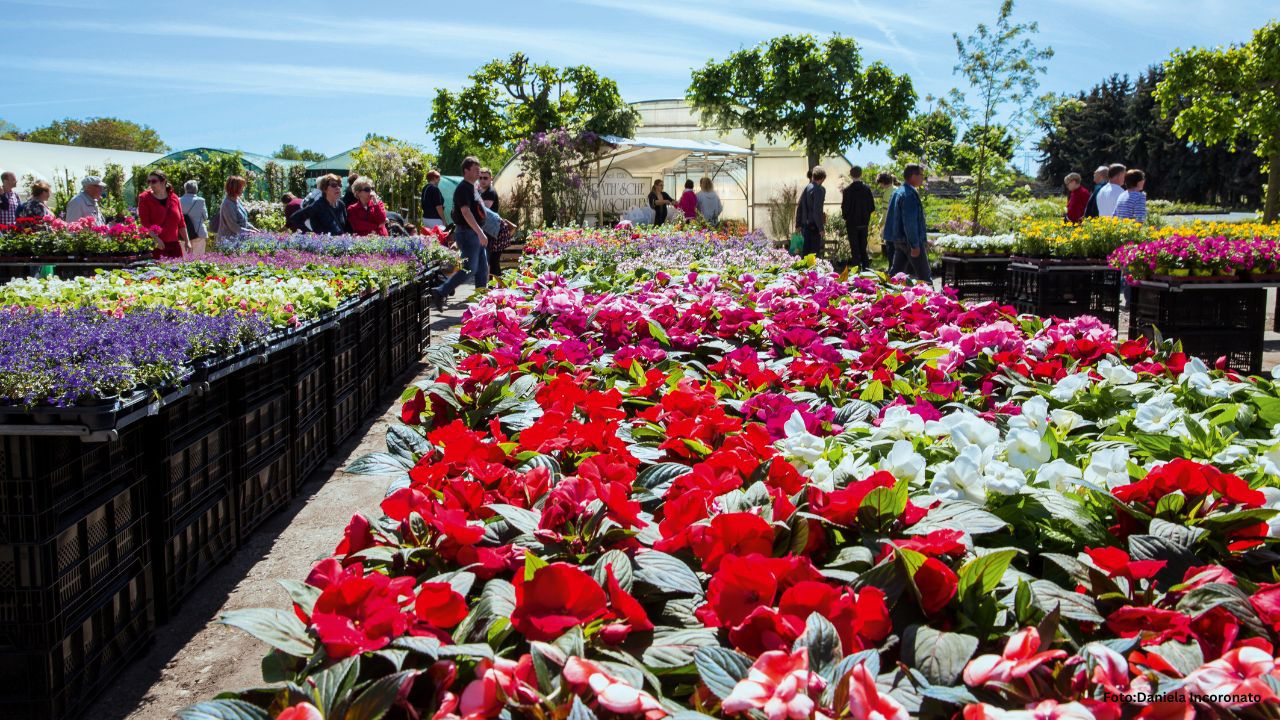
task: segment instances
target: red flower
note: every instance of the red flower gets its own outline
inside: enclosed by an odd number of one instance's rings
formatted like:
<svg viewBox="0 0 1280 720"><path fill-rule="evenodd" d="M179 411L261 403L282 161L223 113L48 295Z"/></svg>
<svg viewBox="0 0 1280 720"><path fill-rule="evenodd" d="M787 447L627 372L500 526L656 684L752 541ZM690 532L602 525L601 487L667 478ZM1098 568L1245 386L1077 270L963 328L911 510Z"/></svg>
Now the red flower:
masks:
<svg viewBox="0 0 1280 720"><path fill-rule="evenodd" d="M462 621L468 613L467 605L464 597L453 589L448 582L430 582L422 584L414 605L416 617L421 621L435 628L446 629L452 628Z"/></svg>
<svg viewBox="0 0 1280 720"><path fill-rule="evenodd" d="M1280 583L1260 584L1257 589L1250 597L1250 603L1263 623L1267 624L1275 631L1280 633Z"/></svg>
<svg viewBox="0 0 1280 720"><path fill-rule="evenodd" d="M958 586L958 577L949 567L935 558L928 558L916 572L913 578L914 583L919 592L921 607L927 615L934 615L948 605L957 592Z"/></svg>
<svg viewBox="0 0 1280 720"><path fill-rule="evenodd" d="M311 617L311 621L330 658L339 659L379 649L389 644L391 640L404 634L411 618L401 610L402 599L411 595L414 581L412 577L389 578L379 573L364 574L363 565L355 564L345 570L338 579L323 590L316 601Z"/></svg>
<svg viewBox="0 0 1280 720"><path fill-rule="evenodd" d="M482 659L476 667L475 678L464 690L459 701L459 710L466 718L481 718L496 717L508 700L523 704L537 702L537 679L531 656L525 653L517 662L502 658L492 660Z"/></svg>
<svg viewBox="0 0 1280 720"><path fill-rule="evenodd" d="M737 649L751 656L758 656L771 651L788 651L805 630L805 621L794 615L788 615L769 607L761 606L755 609L740 623L732 627L729 633L729 642Z"/></svg>
<svg viewBox="0 0 1280 720"><path fill-rule="evenodd" d="M280 712L275 720L323 720L323 716L315 706L307 702L302 702Z"/></svg>
<svg viewBox="0 0 1280 720"><path fill-rule="evenodd" d="M1062 650L1039 651L1041 643L1038 631L1033 627L1028 627L1016 633L1008 639L1002 655L983 655L973 659L966 666L963 673L964 682L971 687L978 687L993 682L1006 683L1023 678L1045 663L1055 659L1066 657L1067 653Z"/></svg>
<svg viewBox="0 0 1280 720"><path fill-rule="evenodd" d="M532 580L526 580L523 572L518 572L515 581L516 607L511 617L512 626L530 640L553 641L572 627L585 625L606 613L606 593L592 577L575 566L564 563L555 563L537 570Z"/></svg>
<svg viewBox="0 0 1280 720"><path fill-rule="evenodd" d="M421 415L426 408L426 403L425 396L422 390L417 390L413 397L403 403L401 411L401 418L404 423L408 425L418 425L421 421Z"/></svg>
<svg viewBox="0 0 1280 720"><path fill-rule="evenodd" d="M718 515L712 519L710 525L691 528L691 546L694 552L702 561L705 571L715 573L725 555L743 556L755 553L767 556L773 551L773 531L767 522L759 516L751 513L739 512Z"/></svg>
<svg viewBox="0 0 1280 720"><path fill-rule="evenodd" d="M778 582L772 573L764 571L760 564L751 560L728 555L723 561L709 583L705 604L696 611L699 618L707 625L713 627L734 626L740 623L758 607L772 607L778 590Z"/></svg>
<svg viewBox="0 0 1280 720"><path fill-rule="evenodd" d="M623 589L617 580L611 566L606 566L607 580L606 585L612 617L618 621L604 627L601 634L605 641L614 644L622 643L631 632L645 632L653 630L654 626L644 609L637 600Z"/></svg>
<svg viewBox="0 0 1280 720"><path fill-rule="evenodd" d="M967 547L962 541L964 534L961 530L947 529L940 529L921 536L916 536L906 539L896 539L892 541L894 546L912 550L931 557L936 557L944 555L962 555L967 551ZM891 552L891 548L885 548L886 552Z"/></svg>
<svg viewBox="0 0 1280 720"><path fill-rule="evenodd" d="M1085 552L1098 568L1114 578L1118 577L1125 578L1131 583L1153 578L1166 566L1167 562L1159 560L1148 560L1136 561L1132 560L1127 552L1113 547L1086 548Z"/></svg>
<svg viewBox="0 0 1280 720"><path fill-rule="evenodd" d="M345 556L353 554L370 547L376 544L373 536L371 523L362 514L355 514L350 520L344 531L344 537L335 550L333 554Z"/></svg>
<svg viewBox="0 0 1280 720"><path fill-rule="evenodd" d="M851 526L856 525L858 511L864 499L873 489L885 487L892 488L897 482L896 477L887 471L877 471L864 480L856 481L843 488L827 493L813 486L809 487L809 498L813 512L837 525Z"/></svg>

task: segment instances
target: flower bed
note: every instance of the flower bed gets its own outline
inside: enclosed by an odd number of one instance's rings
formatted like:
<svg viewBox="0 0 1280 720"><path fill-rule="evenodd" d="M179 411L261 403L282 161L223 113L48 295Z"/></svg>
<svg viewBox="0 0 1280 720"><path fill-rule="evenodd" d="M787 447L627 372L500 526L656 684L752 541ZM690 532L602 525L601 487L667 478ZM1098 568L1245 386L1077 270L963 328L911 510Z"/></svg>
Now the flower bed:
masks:
<svg viewBox="0 0 1280 720"><path fill-rule="evenodd" d="M460 257L456 249L446 247L440 243L440 235L390 236L336 236L300 233L252 232L217 242L217 251L225 255L272 256L330 258L379 256L388 259L397 258L412 259L423 269L435 265L456 266L460 264Z"/></svg>
<svg viewBox="0 0 1280 720"><path fill-rule="evenodd" d="M1112 217L1085 218L1080 224L1039 220L1028 221L1019 226L1013 254L1021 257L1054 260L1094 260L1100 263L1118 248L1127 243L1140 242L1149 238L1150 228L1136 221Z"/></svg>
<svg viewBox="0 0 1280 720"><path fill-rule="evenodd" d="M949 234L940 237L933 242L933 248L944 254L987 256L1009 256L1017 243L1017 238L1014 234L996 235L980 235L972 236Z"/></svg>
<svg viewBox="0 0 1280 720"><path fill-rule="evenodd" d="M1280 584L1271 583L1280 469L1280 398L1274 383L1215 371L1142 340L1120 343L1112 329L1089 317L1061 323L1006 315L995 305L969 307L931 290L802 269L730 274L692 272L643 278L539 272L536 257L467 312L457 344L432 352L433 376L404 393L403 425L389 430L387 451L357 460L351 471L388 475L392 484L379 519L353 518L331 557L316 564L305 583L287 582L292 610L240 610L222 618L272 645L264 679L289 685L198 704L179 717L289 718L343 715L349 707L386 717L669 717L731 716L892 718L1000 715L1033 708L1037 717L1132 717L1146 694L1186 691L1166 709L1179 717L1257 704L1243 695L1274 698Z"/></svg>
<svg viewBox="0 0 1280 720"><path fill-rule="evenodd" d="M108 225L94 225L90 217L73 223L67 223L58 219L42 219L22 218L14 225L0 225L0 259L80 257L84 258L149 256L155 247L155 240L130 218L127 222Z"/></svg>
<svg viewBox="0 0 1280 720"><path fill-rule="evenodd" d="M1125 273L1126 279L1133 282L1151 279L1178 282L1211 280L1219 282L1241 280L1246 281L1280 279L1280 239L1259 237L1251 238L1229 238L1224 236L1168 235L1157 239L1123 246L1111 254L1108 260L1112 267Z"/></svg>

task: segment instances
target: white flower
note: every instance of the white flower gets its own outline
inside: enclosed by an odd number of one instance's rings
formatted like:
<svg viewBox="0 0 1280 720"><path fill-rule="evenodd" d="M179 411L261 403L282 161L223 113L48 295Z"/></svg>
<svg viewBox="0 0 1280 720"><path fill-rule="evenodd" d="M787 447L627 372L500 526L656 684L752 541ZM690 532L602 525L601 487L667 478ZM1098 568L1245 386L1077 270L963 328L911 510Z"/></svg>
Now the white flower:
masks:
<svg viewBox="0 0 1280 720"><path fill-rule="evenodd" d="M814 486L826 492L829 492L835 489L835 480L834 473L828 461L824 458L820 458L814 463L810 469L802 473L810 482Z"/></svg>
<svg viewBox="0 0 1280 720"><path fill-rule="evenodd" d="M889 453L880 461L880 469L890 472L900 480L904 479L917 484L923 482L925 470L925 458L914 451L912 443L906 440L899 440L894 443Z"/></svg>
<svg viewBox="0 0 1280 720"><path fill-rule="evenodd" d="M1069 432L1082 425L1086 422L1082 416L1073 411L1062 409L1054 409L1050 414L1053 424L1064 431Z"/></svg>
<svg viewBox="0 0 1280 720"><path fill-rule="evenodd" d="M1025 429L1015 429L1009 433L1006 443L1007 458L1010 464L1024 471L1033 469L1048 462L1051 457L1051 451L1041 432Z"/></svg>
<svg viewBox="0 0 1280 720"><path fill-rule="evenodd" d="M1112 363L1110 360L1104 359L1099 362L1095 369L1098 374L1106 381L1116 385L1128 385L1137 382L1138 376L1135 372L1125 365Z"/></svg>
<svg viewBox="0 0 1280 720"><path fill-rule="evenodd" d="M1017 493L1026 483L1025 474L1001 461L994 459L995 447L982 450L975 445L969 445L952 461L939 466L930 487L930 492L937 497L954 500L968 500L980 504L985 503L988 491L1008 495Z"/></svg>
<svg viewBox="0 0 1280 720"><path fill-rule="evenodd" d="M1267 474L1275 476L1280 476L1280 445L1275 445L1270 448L1263 454L1257 458L1257 462L1260 469ZM1276 428L1280 428L1279 424Z"/></svg>
<svg viewBox="0 0 1280 720"><path fill-rule="evenodd" d="M1026 401L1022 406L1020 414L1009 419L1008 424L1009 428L1024 428L1034 430L1042 429L1046 425L1049 414L1048 401L1043 397L1038 395Z"/></svg>
<svg viewBox="0 0 1280 720"><path fill-rule="evenodd" d="M1098 450L1093 453L1084 474L1083 479L1092 484L1110 489L1132 483L1127 468L1130 459L1128 447L1117 447Z"/></svg>
<svg viewBox="0 0 1280 720"><path fill-rule="evenodd" d="M1179 378L1187 387L1206 397L1217 399L1224 399L1230 396L1240 386L1222 378L1214 380L1206 373L1185 373Z"/></svg>
<svg viewBox="0 0 1280 720"><path fill-rule="evenodd" d="M1176 407L1174 403L1175 397L1169 393L1161 393L1150 398L1138 407L1135 418L1135 427L1143 432L1152 433L1167 433L1182 419L1182 410Z"/></svg>
<svg viewBox="0 0 1280 720"><path fill-rule="evenodd" d="M820 458L825 450L825 442L820 438L808 432L803 419L799 411L793 411L792 415L784 426L785 438L777 442L777 447L786 457L803 461L806 465L811 466Z"/></svg>
<svg viewBox="0 0 1280 720"><path fill-rule="evenodd" d="M834 470L834 477L837 482L846 483L852 480L861 480L867 478L874 472L875 468L869 463L865 454L855 454L852 447L846 447L844 455Z"/></svg>
<svg viewBox="0 0 1280 720"><path fill-rule="evenodd" d="M1072 481L1080 480L1083 476L1081 470L1062 459L1056 459L1036 470L1036 479L1054 489L1060 491L1066 491L1076 484Z"/></svg>
<svg viewBox="0 0 1280 720"><path fill-rule="evenodd" d="M1027 483L1026 477L1022 470L1013 467L1002 461L991 459L984 468L988 490L994 492L1005 495L1012 495L1018 493Z"/></svg>
<svg viewBox="0 0 1280 720"><path fill-rule="evenodd" d="M962 451L972 444L983 450L999 441L999 429L970 412L956 411L938 421L931 421L925 424L924 431L931 436L942 437L950 437L953 446Z"/></svg>
<svg viewBox="0 0 1280 720"><path fill-rule="evenodd" d="M1276 365L1271 372L1273 380L1280 380L1280 365Z"/></svg>
<svg viewBox="0 0 1280 720"><path fill-rule="evenodd" d="M1280 489L1272 487L1264 487L1259 489L1264 496L1264 503L1263 507L1267 509L1280 510ZM1267 520L1268 528L1269 526L1268 535L1272 537L1280 537L1280 514Z"/></svg>
<svg viewBox="0 0 1280 720"><path fill-rule="evenodd" d="M1215 464L1220 466L1229 467L1245 461L1252 457L1252 452L1247 448L1236 444L1232 444L1213 456L1212 461Z"/></svg>
<svg viewBox="0 0 1280 720"><path fill-rule="evenodd" d="M1085 389L1090 385L1091 381L1087 373L1076 373L1078 374L1069 375L1059 380L1053 389L1049 393L1052 398L1061 402L1069 402L1076 394Z"/></svg>
<svg viewBox="0 0 1280 720"><path fill-rule="evenodd" d="M925 421L920 416L913 413L906 407L900 405L886 409L881 420L879 427L872 431L872 439L904 439L923 434L925 430Z"/></svg>

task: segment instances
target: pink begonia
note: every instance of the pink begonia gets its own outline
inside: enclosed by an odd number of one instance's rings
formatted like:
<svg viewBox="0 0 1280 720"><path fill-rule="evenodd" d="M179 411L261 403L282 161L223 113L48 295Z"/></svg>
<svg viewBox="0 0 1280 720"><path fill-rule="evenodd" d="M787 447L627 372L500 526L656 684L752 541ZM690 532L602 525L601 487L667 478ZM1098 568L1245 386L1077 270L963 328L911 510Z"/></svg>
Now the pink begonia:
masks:
<svg viewBox="0 0 1280 720"><path fill-rule="evenodd" d="M852 720L909 720L909 713L900 703L888 694L882 694L876 684L876 677L866 668L865 663L859 663L850 674L849 695L849 706Z"/></svg>
<svg viewBox="0 0 1280 720"><path fill-rule="evenodd" d="M736 713L754 709L763 711L769 720L808 719L814 711L815 703L808 693L821 690L825 684L820 676L809 671L807 650L801 648L792 653L781 651L769 651L760 655L748 672L748 676L739 682L721 704L726 713Z"/></svg>
<svg viewBox="0 0 1280 720"><path fill-rule="evenodd" d="M1040 642L1039 634L1036 628L1029 627L1011 636L1007 642L1002 655L989 654L980 656L970 661L964 670L963 675L966 685L977 687L992 682L1008 683L1010 680L1023 678L1042 664L1051 660L1066 657L1067 653L1062 650L1054 650L1039 652Z"/></svg>
<svg viewBox="0 0 1280 720"><path fill-rule="evenodd" d="M1187 689L1192 692L1222 697L1230 697L1236 701L1226 701L1219 703L1228 706L1240 706L1254 704L1244 698L1252 697L1267 701L1277 697L1267 680L1267 675L1280 680L1280 666L1273 655L1258 648L1246 646L1234 649L1194 671L1187 678Z"/></svg>
<svg viewBox="0 0 1280 720"><path fill-rule="evenodd" d="M574 655L566 662L563 673L564 678L573 692L578 693L588 688L595 694L596 700L601 707L612 713L631 715L642 713L647 720L655 720L669 716L654 696L632 686L625 681L611 675L597 664Z"/></svg>

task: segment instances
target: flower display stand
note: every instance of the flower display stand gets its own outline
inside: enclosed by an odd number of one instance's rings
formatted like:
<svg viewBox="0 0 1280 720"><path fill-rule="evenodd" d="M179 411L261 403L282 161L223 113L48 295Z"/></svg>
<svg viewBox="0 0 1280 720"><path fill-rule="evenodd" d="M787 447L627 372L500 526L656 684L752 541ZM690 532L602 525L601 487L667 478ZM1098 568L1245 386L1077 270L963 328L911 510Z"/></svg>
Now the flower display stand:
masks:
<svg viewBox="0 0 1280 720"><path fill-rule="evenodd" d="M43 267L51 267L53 275L60 278L69 278L94 275L98 269L109 271L142 267L153 262L150 255L124 257L114 256L100 258L63 256L48 258L7 258L0 261L0 283L15 279L40 276Z"/></svg>
<svg viewBox="0 0 1280 720"><path fill-rule="evenodd" d="M1007 291L1008 270L1011 258L1004 256L945 255L941 256L941 275L943 287L954 288L958 299L970 301L987 301L1004 302Z"/></svg>
<svg viewBox="0 0 1280 720"><path fill-rule="evenodd" d="M1113 326L1118 325L1120 296L1120 272L1104 265L1078 261L1049 261L1014 257L1008 265L1007 299L1019 312L1066 319L1087 315L1092 315Z"/></svg>
<svg viewBox="0 0 1280 720"><path fill-rule="evenodd" d="M1130 337L1139 336L1179 339L1185 352L1211 364L1225 356L1228 369L1255 375L1261 372L1267 303L1267 288L1275 284L1232 282L1176 282L1142 281L1133 287L1128 329Z"/></svg>

